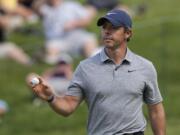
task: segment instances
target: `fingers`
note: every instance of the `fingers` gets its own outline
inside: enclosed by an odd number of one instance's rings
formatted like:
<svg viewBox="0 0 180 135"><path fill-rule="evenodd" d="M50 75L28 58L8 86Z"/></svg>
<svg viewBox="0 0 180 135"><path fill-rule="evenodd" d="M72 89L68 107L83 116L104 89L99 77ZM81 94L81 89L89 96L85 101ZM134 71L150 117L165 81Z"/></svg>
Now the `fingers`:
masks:
<svg viewBox="0 0 180 135"><path fill-rule="evenodd" d="M54 94L53 93L51 89L50 90L49 86L45 85L41 83L42 84L39 84L33 87L33 91L36 95L42 99L47 101L49 98L50 97Z"/></svg>
<svg viewBox="0 0 180 135"><path fill-rule="evenodd" d="M44 100L48 100L49 97L53 95L52 91L50 87L49 85L48 87L48 85L42 77L38 75L33 73L34 74L29 74L26 79L26 81L28 85L34 94L35 94L39 97Z"/></svg>
<svg viewBox="0 0 180 135"><path fill-rule="evenodd" d="M47 88L47 86L46 88L43 84L41 79L41 83L37 84L33 86L31 86L32 90L33 93L39 97L44 100L47 100L45 92Z"/></svg>
<svg viewBox="0 0 180 135"><path fill-rule="evenodd" d="M31 88L34 87L32 81L33 78L38 78L36 77L40 78L38 77L40 76L34 73L31 73L27 75L26 80L27 85Z"/></svg>
<svg viewBox="0 0 180 135"><path fill-rule="evenodd" d="M42 84L43 82L42 78L40 76L36 77L39 79L39 84Z"/></svg>
<svg viewBox="0 0 180 135"><path fill-rule="evenodd" d="M42 93L42 88L41 88L38 86L34 86L33 89L33 93L39 97L44 100L46 100L46 96Z"/></svg>

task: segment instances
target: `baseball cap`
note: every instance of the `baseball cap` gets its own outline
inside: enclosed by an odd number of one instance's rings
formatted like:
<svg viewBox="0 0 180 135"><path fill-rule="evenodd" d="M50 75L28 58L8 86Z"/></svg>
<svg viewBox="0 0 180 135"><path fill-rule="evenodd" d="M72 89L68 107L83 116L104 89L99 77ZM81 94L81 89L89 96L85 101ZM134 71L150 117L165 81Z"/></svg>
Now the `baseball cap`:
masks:
<svg viewBox="0 0 180 135"><path fill-rule="evenodd" d="M60 64L72 64L73 61L71 56L67 54L64 53L59 56L57 64L59 65Z"/></svg>
<svg viewBox="0 0 180 135"><path fill-rule="evenodd" d="M119 9L116 9L109 11L106 15L98 19L97 24L97 26L101 26L107 21L109 21L113 26L117 27L122 26L128 28L132 28L132 22L131 17L124 11Z"/></svg>

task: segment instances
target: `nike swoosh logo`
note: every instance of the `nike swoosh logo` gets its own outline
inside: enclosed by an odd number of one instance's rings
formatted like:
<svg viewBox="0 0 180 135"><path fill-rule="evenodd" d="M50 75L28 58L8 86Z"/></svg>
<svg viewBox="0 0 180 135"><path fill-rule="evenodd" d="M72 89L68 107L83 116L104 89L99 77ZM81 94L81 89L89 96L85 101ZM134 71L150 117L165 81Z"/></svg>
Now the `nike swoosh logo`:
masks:
<svg viewBox="0 0 180 135"><path fill-rule="evenodd" d="M136 71L137 70L128 70L128 73Z"/></svg>
<svg viewBox="0 0 180 135"><path fill-rule="evenodd" d="M107 15L110 15L115 14L117 13L107 13Z"/></svg>

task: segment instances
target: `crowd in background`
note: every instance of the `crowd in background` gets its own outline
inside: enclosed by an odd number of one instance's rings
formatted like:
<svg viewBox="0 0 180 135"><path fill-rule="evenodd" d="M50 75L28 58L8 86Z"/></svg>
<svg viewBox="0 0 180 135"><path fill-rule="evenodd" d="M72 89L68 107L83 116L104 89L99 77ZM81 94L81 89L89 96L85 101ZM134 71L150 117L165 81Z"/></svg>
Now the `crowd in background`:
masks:
<svg viewBox="0 0 180 135"><path fill-rule="evenodd" d="M123 4L117 0L86 0L83 6L78 0L74 1L60 0L0 0L0 58L7 58L12 59L21 64L27 66L33 66L35 60L34 60L17 44L7 40L8 33L12 32L17 29L21 27L26 23L32 23L41 22L43 29L45 39L43 49L37 51L43 51L43 57L42 61L53 66L51 69L47 69L43 74L44 79L48 81L54 89L57 95L62 96L64 93L72 77L73 71L72 67L74 58L76 58L80 56L85 58L90 57L95 54L100 50L101 46L98 45L99 41L94 33L87 30L86 28L90 26L92 22L97 15L100 10L109 10L115 8L120 8L126 11L133 17L137 12L127 6ZM6 102L0 99L0 118L8 111L8 106ZM138 12L140 14L144 13L146 9L146 5L140 5ZM33 75L34 73L27 74L27 78Z"/></svg>

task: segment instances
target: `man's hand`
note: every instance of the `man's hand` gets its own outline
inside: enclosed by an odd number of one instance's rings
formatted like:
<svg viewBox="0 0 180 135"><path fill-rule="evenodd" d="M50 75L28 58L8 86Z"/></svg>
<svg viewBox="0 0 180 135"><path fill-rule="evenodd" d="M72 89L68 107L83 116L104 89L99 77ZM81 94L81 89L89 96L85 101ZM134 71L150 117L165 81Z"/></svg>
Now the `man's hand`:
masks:
<svg viewBox="0 0 180 135"><path fill-rule="evenodd" d="M50 98L54 95L51 88L50 87L43 79L43 78L35 74L31 74L27 77L26 81L28 85L32 91L34 93L40 98L43 100L47 101L51 99ZM38 83L37 81L37 85L35 82L32 82L33 77L34 78L36 78L40 81Z"/></svg>
<svg viewBox="0 0 180 135"><path fill-rule="evenodd" d="M68 116L75 111L76 108L78 107L82 100L80 97L70 96L58 97L53 94L53 89L44 81L42 77L38 76L37 74L31 73L33 74L29 74L26 79L27 84L34 93L40 98L46 101L49 101L49 104L52 109L59 114L66 117ZM36 77L40 80L39 81L36 85L36 82L34 86L31 82L31 81L34 77Z"/></svg>

